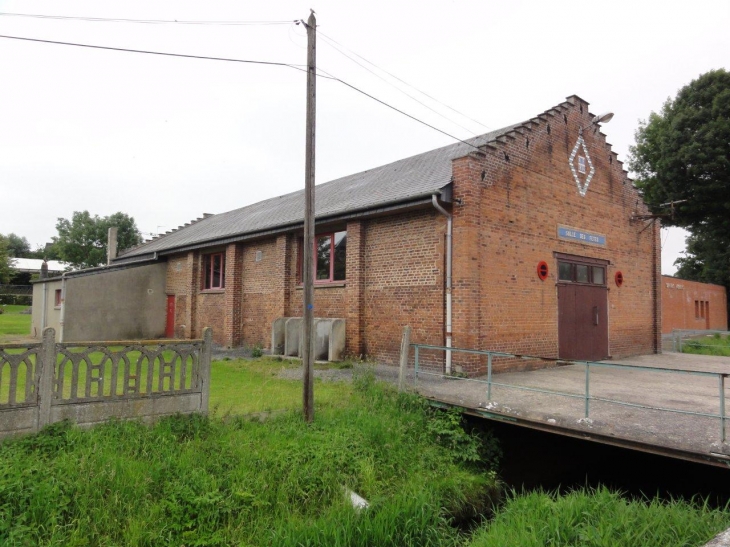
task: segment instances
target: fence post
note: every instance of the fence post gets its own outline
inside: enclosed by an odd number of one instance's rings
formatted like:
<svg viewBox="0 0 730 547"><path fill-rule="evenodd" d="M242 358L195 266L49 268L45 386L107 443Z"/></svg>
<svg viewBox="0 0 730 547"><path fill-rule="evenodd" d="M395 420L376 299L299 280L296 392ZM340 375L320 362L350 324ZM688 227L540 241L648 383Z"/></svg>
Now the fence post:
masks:
<svg viewBox="0 0 730 547"><path fill-rule="evenodd" d="M586 361L585 368L585 419L589 418L589 412L590 390L590 364Z"/></svg>
<svg viewBox="0 0 730 547"><path fill-rule="evenodd" d="M725 379L728 374L718 374L719 384L720 410L721 432L721 443L725 443L726 439L726 429L725 425L726 421L725 398Z"/></svg>
<svg viewBox="0 0 730 547"><path fill-rule="evenodd" d="M37 373L38 382L37 389L37 400L38 410L37 431L51 423L51 406L53 394L53 383L56 360L55 335L55 329L48 327L43 332L40 351L37 357L36 365L39 369Z"/></svg>
<svg viewBox="0 0 730 547"><path fill-rule="evenodd" d="M199 384L201 391L201 402L200 411L207 414L209 405L209 397L211 370L212 331L210 327L203 328L203 342L200 359L199 374Z"/></svg>
<svg viewBox="0 0 730 547"><path fill-rule="evenodd" d="M490 352L487 354L488 358L488 369L487 380L488 386L487 397L487 401L491 401L492 381L492 353Z"/></svg>
<svg viewBox="0 0 730 547"><path fill-rule="evenodd" d="M404 326L400 354L400 360L398 384L399 391L404 390L405 376L408 360L411 332L411 326Z"/></svg>

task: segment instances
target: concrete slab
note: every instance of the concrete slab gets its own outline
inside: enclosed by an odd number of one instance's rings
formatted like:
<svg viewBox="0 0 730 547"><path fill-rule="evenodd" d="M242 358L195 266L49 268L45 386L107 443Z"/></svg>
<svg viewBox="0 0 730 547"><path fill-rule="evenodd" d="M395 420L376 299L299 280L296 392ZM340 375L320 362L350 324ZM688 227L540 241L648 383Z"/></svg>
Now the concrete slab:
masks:
<svg viewBox="0 0 730 547"><path fill-rule="evenodd" d="M721 442L723 428L720 418L720 392L718 376L697 376L687 373L694 371L730 374L730 358L684 354L665 354L634 357L611 362L642 367L630 369L591 366L589 416L585 418L585 399L586 373L584 365L570 365L528 372L510 372L493 375L493 381L510 387L492 385L491 400L487 400L486 376L475 379L457 379L445 378L439 374L420 374L417 380L411 375L413 384L418 392L436 401L465 408L475 414L502 420L519 422L527 426L696 461L726 465L730 460L730 445ZM515 389L515 386L560 392L564 395L549 394ZM726 403L730 414L730 379L725 386ZM675 411L700 413L708 416L683 414Z"/></svg>

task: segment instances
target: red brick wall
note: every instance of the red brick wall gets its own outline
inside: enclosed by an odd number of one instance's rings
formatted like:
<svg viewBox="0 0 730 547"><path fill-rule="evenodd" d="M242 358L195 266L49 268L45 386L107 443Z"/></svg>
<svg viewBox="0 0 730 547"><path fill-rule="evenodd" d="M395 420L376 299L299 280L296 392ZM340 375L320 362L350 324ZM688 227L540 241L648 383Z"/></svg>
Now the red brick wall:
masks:
<svg viewBox="0 0 730 547"><path fill-rule="evenodd" d="M403 326L408 325L412 326L412 340L417 343L444 345L444 238L446 223L445 217L434 210L423 211L368 221L363 252L364 272L364 353L386 363L395 364L398 359Z"/></svg>
<svg viewBox="0 0 730 547"><path fill-rule="evenodd" d="M702 329L719 330L727 330L727 299L725 287L717 285L689 281L669 276L662 276L662 333L671 333L673 329L685 329L698 330ZM709 302L709 314L705 310L705 317L697 317L695 301Z"/></svg>
<svg viewBox="0 0 730 547"><path fill-rule="evenodd" d="M591 119L587 105L576 100L531 123L531 130L525 130L488 149L484 155L474 154L453 161L454 197L463 201L454 205L454 345L557 358L558 338L557 262L553 253L557 252L608 260L609 350L613 357L653 352L657 348L659 332L658 301L658 223L648 226L646 221L630 221L631 215L646 213L646 209L603 135L588 129L583 135L596 171L584 198L579 193L569 167L569 156L578 137L578 128L589 124ZM601 247L557 239L558 224L606 235L606 247ZM537 264L543 260L549 264L549 278L542 282L536 275ZM616 271L622 271L625 280L621 289L612 281Z"/></svg>
<svg viewBox="0 0 730 547"><path fill-rule="evenodd" d="M285 316L285 302L284 298L285 274L288 261L288 236L279 237L243 246L243 285L242 306L243 342L250 345L260 345L267 348L270 344L271 328L274 319ZM256 261L257 252L260 252L260 261Z"/></svg>

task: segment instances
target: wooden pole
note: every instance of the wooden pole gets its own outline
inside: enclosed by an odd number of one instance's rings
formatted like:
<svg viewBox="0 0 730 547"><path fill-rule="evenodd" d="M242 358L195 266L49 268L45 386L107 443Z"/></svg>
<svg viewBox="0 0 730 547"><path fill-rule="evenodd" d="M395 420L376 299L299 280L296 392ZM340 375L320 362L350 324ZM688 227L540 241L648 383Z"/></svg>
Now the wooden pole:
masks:
<svg viewBox="0 0 730 547"><path fill-rule="evenodd" d="M308 40L307 71L307 100L305 178L305 192L303 272L303 310L302 333L303 388L303 409L305 422L312 422L314 418L313 374L314 346L312 342L314 309L313 272L314 226L315 178L315 138L316 104L316 18L312 10L306 24Z"/></svg>

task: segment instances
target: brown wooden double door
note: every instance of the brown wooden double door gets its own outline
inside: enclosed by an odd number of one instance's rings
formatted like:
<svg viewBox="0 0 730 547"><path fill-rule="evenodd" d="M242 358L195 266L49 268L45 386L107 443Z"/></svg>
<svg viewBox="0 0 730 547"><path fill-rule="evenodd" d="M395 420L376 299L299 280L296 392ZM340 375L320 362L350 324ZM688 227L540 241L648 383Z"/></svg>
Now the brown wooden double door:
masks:
<svg viewBox="0 0 730 547"><path fill-rule="evenodd" d="M558 260L559 269L558 296L558 352L560 358L575 360L601 360L608 357L608 291L605 282L606 266L596 261L564 258ZM588 270L587 277L583 276L586 266Z"/></svg>

